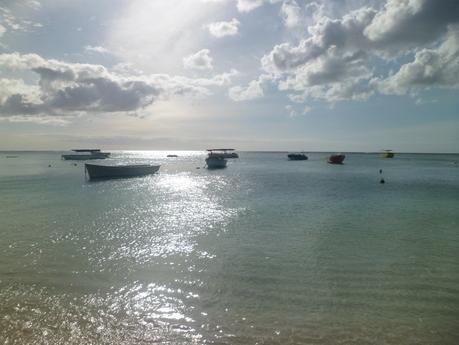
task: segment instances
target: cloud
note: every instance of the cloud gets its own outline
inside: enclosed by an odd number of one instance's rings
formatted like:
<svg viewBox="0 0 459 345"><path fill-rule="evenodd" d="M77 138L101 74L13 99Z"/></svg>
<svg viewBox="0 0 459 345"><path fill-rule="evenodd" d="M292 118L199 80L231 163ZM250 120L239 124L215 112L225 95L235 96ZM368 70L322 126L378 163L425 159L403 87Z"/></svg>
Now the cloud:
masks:
<svg viewBox="0 0 459 345"><path fill-rule="evenodd" d="M316 5L308 7L316 11L313 15L314 21L308 28L309 36L300 40L298 44L287 42L276 45L269 53L262 57L261 64L264 72L274 75L280 91L296 91L295 100L311 98L333 102L345 100L365 100L376 92L403 94L415 89L419 90L431 87L457 87L454 77L458 68L455 50L455 22L459 22L459 2L455 0L436 1L432 0L389 0L379 12L376 8L365 6L351 11L338 18L330 18L324 14L323 7ZM415 54L415 60L401 68L399 72L386 80L382 77L374 78L373 64L377 59L382 64L401 54ZM286 0L283 6L291 2ZM431 48L432 44L439 48Z"/></svg>
<svg viewBox="0 0 459 345"><path fill-rule="evenodd" d="M283 20L285 25L288 27L292 27L296 26L301 22L302 16L301 8L295 0L285 0L282 5L281 8L281 16Z"/></svg>
<svg viewBox="0 0 459 345"><path fill-rule="evenodd" d="M158 100L165 100L174 97L203 97L211 94L209 87L217 87L227 85L231 82L232 78L238 74L236 70L220 74L208 79L203 78L195 79L177 76L173 77L166 74L140 75L130 76L119 74L101 65L70 63L54 60L47 60L36 54L0 54L0 66L11 71L27 71L32 72L38 76L38 84L31 85L25 84L22 80L0 79L0 116L26 115L24 116L41 115L72 116L82 113L136 113Z"/></svg>
<svg viewBox="0 0 459 345"><path fill-rule="evenodd" d="M36 1L16 2L12 1L8 2L0 5L0 20L2 23L0 26L0 37L7 31L12 32L16 31L25 32L29 32L34 30L43 26L41 23L30 20L24 16L18 17L20 16L15 15L11 8L13 8L16 6L27 8L34 10L38 10L41 6L40 2Z"/></svg>
<svg viewBox="0 0 459 345"><path fill-rule="evenodd" d="M233 100L238 102L252 100L263 97L264 94L263 87L266 84L270 81L270 77L266 75L262 75L257 79L252 81L245 87L239 86L235 86L229 89L229 97Z"/></svg>
<svg viewBox="0 0 459 345"><path fill-rule="evenodd" d="M203 49L199 51L184 58L183 59L183 63L184 67L188 69L205 70L209 70L213 69L213 65L212 64L213 60L211 56L209 55L210 53L209 49Z"/></svg>
<svg viewBox="0 0 459 345"><path fill-rule="evenodd" d="M448 88L459 88L459 25L455 25L449 29L445 39L437 49L422 49L416 53L412 62L402 65L398 72L383 80L377 79L372 81L382 93L389 94L403 95L409 93L415 94L424 89L433 87Z"/></svg>
<svg viewBox="0 0 459 345"><path fill-rule="evenodd" d="M320 99L332 102L348 99L366 99L371 93L364 85L372 76L371 70L368 66L370 58L364 49L365 45L361 45L364 28L370 23L376 12L368 8L363 8L347 14L340 19L331 19L327 17L319 17L316 23L308 28L311 36L300 41L299 45L293 45L286 43L275 46L270 53L264 56L261 61L263 69L267 72L277 76L279 89L283 91L291 91L302 92L304 96Z"/></svg>
<svg viewBox="0 0 459 345"><path fill-rule="evenodd" d="M364 33L367 38L372 42L375 47L380 49L384 54L396 55L400 50L405 51L435 41L440 36L445 33L449 24L459 22L459 1L455 0L388 0L382 11L378 12L370 24L365 28Z"/></svg>
<svg viewBox="0 0 459 345"><path fill-rule="evenodd" d="M237 0L237 7L240 12L249 12L265 4L266 3L276 3L282 1L280 0Z"/></svg>
<svg viewBox="0 0 459 345"><path fill-rule="evenodd" d="M239 27L240 23L235 17L231 21L227 21L215 22L208 25L207 26L208 29L211 34L212 35L218 38L236 35L238 32Z"/></svg>
<svg viewBox="0 0 459 345"><path fill-rule="evenodd" d="M37 10L41 8L41 4L40 1L34 0L28 0L27 2L26 0L26 5L33 9Z"/></svg>
<svg viewBox="0 0 459 345"><path fill-rule="evenodd" d="M308 106L305 106L303 110L303 114L306 114L313 110L313 108Z"/></svg>
<svg viewBox="0 0 459 345"><path fill-rule="evenodd" d="M109 53L109 50L101 46L93 46L87 45L86 47L85 45L85 50L90 52L94 52L104 54Z"/></svg>

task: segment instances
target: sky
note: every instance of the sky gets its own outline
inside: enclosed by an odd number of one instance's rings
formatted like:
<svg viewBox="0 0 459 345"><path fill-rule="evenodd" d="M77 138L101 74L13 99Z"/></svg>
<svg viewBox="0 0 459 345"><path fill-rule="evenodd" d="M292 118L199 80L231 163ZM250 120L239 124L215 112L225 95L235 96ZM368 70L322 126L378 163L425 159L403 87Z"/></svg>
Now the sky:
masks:
<svg viewBox="0 0 459 345"><path fill-rule="evenodd" d="M390 149L400 152L459 152L459 0L449 0L97 0L0 0L0 150L65 150L77 147L97 147L115 150L201 150L216 146L233 147L240 150L334 151L358 151L371 152Z"/></svg>

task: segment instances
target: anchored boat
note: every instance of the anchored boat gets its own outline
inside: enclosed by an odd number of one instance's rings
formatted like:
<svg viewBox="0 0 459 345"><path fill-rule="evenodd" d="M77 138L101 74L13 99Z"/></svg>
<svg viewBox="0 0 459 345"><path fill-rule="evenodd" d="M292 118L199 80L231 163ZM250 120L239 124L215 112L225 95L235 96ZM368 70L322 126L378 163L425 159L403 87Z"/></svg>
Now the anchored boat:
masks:
<svg viewBox="0 0 459 345"><path fill-rule="evenodd" d="M209 152L208 156L227 158L239 158L238 154L236 152L232 152L236 150L234 149L226 149L222 148L224 149L208 149L207 151Z"/></svg>
<svg viewBox="0 0 459 345"><path fill-rule="evenodd" d="M382 150L384 151L382 155L383 158L393 158L394 156L394 152L393 154L392 150Z"/></svg>
<svg viewBox="0 0 459 345"><path fill-rule="evenodd" d="M304 153L300 152L298 153L291 153L287 155L288 159L291 160L308 160L308 158Z"/></svg>
<svg viewBox="0 0 459 345"><path fill-rule="evenodd" d="M208 169L218 169L225 168L227 165L227 159L217 156L211 156L209 155L206 159L206 164Z"/></svg>
<svg viewBox="0 0 459 345"><path fill-rule="evenodd" d="M333 164L343 164L344 158L345 160L345 155L343 154L332 154L328 159L328 163Z"/></svg>
<svg viewBox="0 0 459 345"><path fill-rule="evenodd" d="M109 157L111 153L107 152L103 152L102 153L100 149L72 149L74 153L70 154L64 154L60 157L65 160L86 160L101 159L105 159Z"/></svg>
<svg viewBox="0 0 459 345"><path fill-rule="evenodd" d="M104 179L121 178L136 177L148 175L156 173L159 169L161 165L150 165L146 164L140 165L122 165L112 166L91 164L85 163L85 170L88 174L90 179Z"/></svg>

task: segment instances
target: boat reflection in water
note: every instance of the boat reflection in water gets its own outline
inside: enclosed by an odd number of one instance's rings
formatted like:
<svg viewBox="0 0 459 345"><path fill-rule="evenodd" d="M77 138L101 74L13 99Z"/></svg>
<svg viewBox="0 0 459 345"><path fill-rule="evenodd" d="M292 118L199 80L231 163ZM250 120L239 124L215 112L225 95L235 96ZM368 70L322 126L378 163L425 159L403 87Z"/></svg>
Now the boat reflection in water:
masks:
<svg viewBox="0 0 459 345"><path fill-rule="evenodd" d="M345 160L345 155L343 154L332 154L328 159L328 163L333 164L343 164L344 158Z"/></svg>
<svg viewBox="0 0 459 345"><path fill-rule="evenodd" d="M148 175L156 173L159 169L161 165L150 165L146 164L136 165L123 165L113 166L90 164L85 163L85 172L87 171L90 180L99 179L106 179L123 178L136 177Z"/></svg>

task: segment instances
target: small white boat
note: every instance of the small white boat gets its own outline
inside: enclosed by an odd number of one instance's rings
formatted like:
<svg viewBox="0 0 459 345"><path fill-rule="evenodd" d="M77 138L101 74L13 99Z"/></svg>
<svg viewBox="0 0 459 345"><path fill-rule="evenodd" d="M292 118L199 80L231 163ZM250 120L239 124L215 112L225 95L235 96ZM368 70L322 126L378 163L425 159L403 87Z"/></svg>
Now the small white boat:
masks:
<svg viewBox="0 0 459 345"><path fill-rule="evenodd" d="M65 160L85 160L104 159L108 158L111 154L108 152L103 152L102 153L100 149L74 149L72 154L64 154L60 157Z"/></svg>
<svg viewBox="0 0 459 345"><path fill-rule="evenodd" d="M212 156L209 154L205 161L208 169L218 169L225 168L227 164L227 160L225 158L218 156Z"/></svg>
<svg viewBox="0 0 459 345"><path fill-rule="evenodd" d="M85 170L88 174L90 179L102 179L121 178L136 177L148 175L156 173L159 169L161 165L150 165L146 164L140 165L122 165L112 166L91 164L85 163Z"/></svg>

